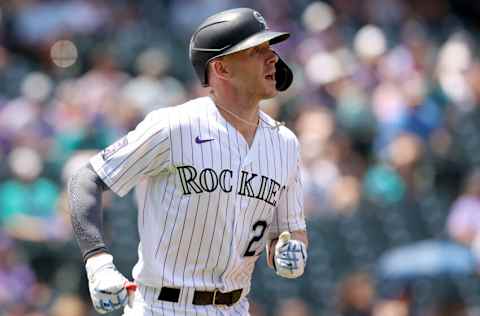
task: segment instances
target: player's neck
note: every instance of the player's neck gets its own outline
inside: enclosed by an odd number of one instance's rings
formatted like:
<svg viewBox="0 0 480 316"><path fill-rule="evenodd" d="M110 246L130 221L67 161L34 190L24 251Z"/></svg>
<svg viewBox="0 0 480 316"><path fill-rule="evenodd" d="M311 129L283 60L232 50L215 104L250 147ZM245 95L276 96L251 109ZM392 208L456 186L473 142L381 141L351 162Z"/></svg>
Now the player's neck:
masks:
<svg viewBox="0 0 480 316"><path fill-rule="evenodd" d="M243 120L252 123L256 123L258 118L259 106L259 100L245 95L240 95L233 93L229 93L226 91L212 91L210 95L215 104L219 107L232 113Z"/></svg>
<svg viewBox="0 0 480 316"><path fill-rule="evenodd" d="M240 101L240 98L226 98L213 91L210 95L216 106L223 118L238 130L250 145L253 140L254 136L259 123L259 111L258 102L252 102L245 99Z"/></svg>

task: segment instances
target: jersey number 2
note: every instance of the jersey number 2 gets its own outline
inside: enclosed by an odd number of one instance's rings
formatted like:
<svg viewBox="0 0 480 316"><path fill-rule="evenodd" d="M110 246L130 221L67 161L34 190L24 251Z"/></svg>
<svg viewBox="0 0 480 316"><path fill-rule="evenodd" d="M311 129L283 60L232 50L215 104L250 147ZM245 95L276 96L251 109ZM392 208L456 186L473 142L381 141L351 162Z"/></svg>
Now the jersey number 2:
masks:
<svg viewBox="0 0 480 316"><path fill-rule="evenodd" d="M256 232L257 228L257 227L261 227L261 229L260 233L252 238L249 243L247 249L244 254L244 256L254 256L256 252L255 250L251 250L253 243L254 243L262 239L263 236L267 227L267 222L262 220L255 222L252 228L252 231Z"/></svg>

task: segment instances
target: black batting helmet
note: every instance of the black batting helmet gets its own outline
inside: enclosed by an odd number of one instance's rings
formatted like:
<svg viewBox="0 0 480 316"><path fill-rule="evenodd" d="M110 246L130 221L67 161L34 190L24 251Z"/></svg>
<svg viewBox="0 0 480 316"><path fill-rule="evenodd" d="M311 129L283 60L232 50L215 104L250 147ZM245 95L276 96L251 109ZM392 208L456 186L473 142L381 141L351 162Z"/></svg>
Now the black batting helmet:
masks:
<svg viewBox="0 0 480 316"><path fill-rule="evenodd" d="M197 29L192 36L190 41L189 54L190 60L203 86L208 86L207 65L214 58L227 55L268 42L272 44L278 43L287 39L291 34L284 32L278 32L270 31L265 20L261 14L254 10L249 8L236 8L218 13L207 18ZM286 90L292 82L293 78L293 73L285 62L279 57L275 66L276 70L275 76L276 82L276 89L280 91Z"/></svg>

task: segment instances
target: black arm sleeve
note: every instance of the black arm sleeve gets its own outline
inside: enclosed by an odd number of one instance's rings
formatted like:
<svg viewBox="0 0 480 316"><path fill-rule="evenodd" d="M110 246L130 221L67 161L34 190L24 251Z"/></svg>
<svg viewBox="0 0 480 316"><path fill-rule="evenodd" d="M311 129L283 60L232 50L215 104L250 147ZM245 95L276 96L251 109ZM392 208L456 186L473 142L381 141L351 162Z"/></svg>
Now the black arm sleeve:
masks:
<svg viewBox="0 0 480 316"><path fill-rule="evenodd" d="M102 192L109 189L92 168L89 163L72 176L69 182L68 189L68 198L71 215L71 219L73 230L84 260L86 260L93 255L102 252L108 252L102 236L103 221L102 202Z"/></svg>

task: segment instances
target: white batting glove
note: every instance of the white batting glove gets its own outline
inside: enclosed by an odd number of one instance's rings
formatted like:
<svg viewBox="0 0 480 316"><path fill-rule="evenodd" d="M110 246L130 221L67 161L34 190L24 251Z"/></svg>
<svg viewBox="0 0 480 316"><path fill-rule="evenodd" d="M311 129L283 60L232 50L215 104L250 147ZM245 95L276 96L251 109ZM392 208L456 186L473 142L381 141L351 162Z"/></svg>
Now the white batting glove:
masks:
<svg viewBox="0 0 480 316"><path fill-rule="evenodd" d="M307 257L306 247L304 243L298 240L292 240L289 232L285 231L279 237L279 239L275 247L274 265L277 275L286 278L296 278L303 275Z"/></svg>
<svg viewBox="0 0 480 316"><path fill-rule="evenodd" d="M104 314L123 307L127 304L132 307L133 301L133 296L136 286L131 284L116 268L113 263L113 257L109 254L104 253L88 259L86 265L87 274L89 282L89 289L92 302L96 311L101 314Z"/></svg>

